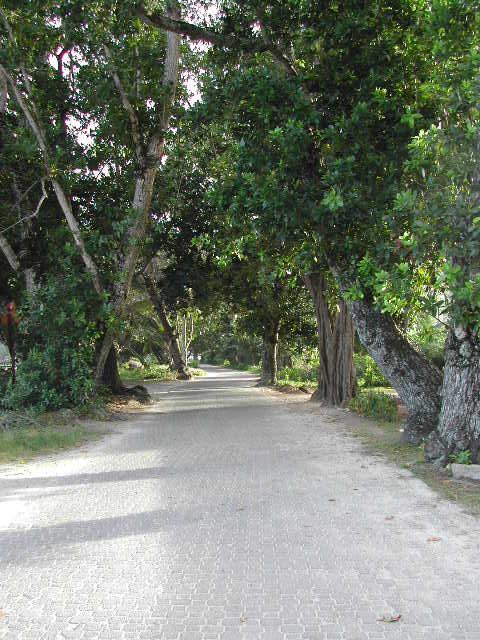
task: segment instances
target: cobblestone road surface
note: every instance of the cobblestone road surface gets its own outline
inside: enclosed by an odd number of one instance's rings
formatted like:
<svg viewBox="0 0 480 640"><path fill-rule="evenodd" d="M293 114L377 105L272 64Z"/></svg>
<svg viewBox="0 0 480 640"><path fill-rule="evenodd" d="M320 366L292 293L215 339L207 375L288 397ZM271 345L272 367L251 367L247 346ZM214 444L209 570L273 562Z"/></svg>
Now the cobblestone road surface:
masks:
<svg viewBox="0 0 480 640"><path fill-rule="evenodd" d="M304 411L253 387L255 381L247 375L209 368L209 377L189 383L155 387L157 405L119 426L99 444L21 466L10 466L0 470L0 639L197 640L352 640L377 639L480 640L480 522L445 502L407 472L363 453L358 443L347 436L328 413ZM399 622L378 621L400 614Z"/></svg>

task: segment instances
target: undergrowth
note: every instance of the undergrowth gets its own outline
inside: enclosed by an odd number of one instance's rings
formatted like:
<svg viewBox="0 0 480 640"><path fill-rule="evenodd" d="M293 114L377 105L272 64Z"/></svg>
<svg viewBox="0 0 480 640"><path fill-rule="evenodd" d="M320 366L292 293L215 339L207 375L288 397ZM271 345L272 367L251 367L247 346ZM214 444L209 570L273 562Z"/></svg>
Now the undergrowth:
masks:
<svg viewBox="0 0 480 640"><path fill-rule="evenodd" d="M160 382L169 382L177 380L177 374L170 369L168 365L151 364L141 368L135 369L130 369L125 365L119 367L119 371L121 378L134 381L143 381L148 380ZM205 371L194 367L189 367L189 370L194 377L200 377L205 375Z"/></svg>
<svg viewBox="0 0 480 640"><path fill-rule="evenodd" d="M64 411L40 414L29 412L8 412L0 413L0 464L11 462L26 462L34 456L43 453L52 453L77 446L97 437L102 433L100 429L89 427L77 420L77 416L71 411Z"/></svg>
<svg viewBox="0 0 480 640"><path fill-rule="evenodd" d="M388 422L395 422L398 418L398 414L397 401L395 397L389 390L371 389L360 389L356 397L352 399L349 406L351 410L359 414L378 420L384 420Z"/></svg>

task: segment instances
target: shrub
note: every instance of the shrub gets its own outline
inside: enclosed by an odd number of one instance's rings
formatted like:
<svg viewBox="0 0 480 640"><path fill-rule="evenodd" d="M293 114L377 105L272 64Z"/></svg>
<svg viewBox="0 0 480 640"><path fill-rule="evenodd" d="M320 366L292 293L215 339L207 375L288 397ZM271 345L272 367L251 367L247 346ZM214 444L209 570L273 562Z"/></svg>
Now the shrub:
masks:
<svg viewBox="0 0 480 640"><path fill-rule="evenodd" d="M126 365L122 365L119 369L121 377L130 380L141 380L139 381L147 380L168 381L172 381L176 379L176 374L166 365L153 364L142 368L131 369Z"/></svg>
<svg viewBox="0 0 480 640"><path fill-rule="evenodd" d="M466 449L468 450L458 452L457 455L453 454L449 456L450 461L458 464L471 465L472 463L470 450Z"/></svg>
<svg viewBox="0 0 480 640"><path fill-rule="evenodd" d="M223 364L224 367L230 367L231 365L230 366L230 361L228 359L224 359Z"/></svg>
<svg viewBox="0 0 480 640"><path fill-rule="evenodd" d="M296 366L286 367L279 371L279 378L287 382L308 382L316 384L318 379L318 367L305 364L301 365L297 364Z"/></svg>
<svg viewBox="0 0 480 640"><path fill-rule="evenodd" d="M41 411L71 406L85 406L92 400L95 390L93 375L95 344L99 337L97 323L101 308L101 302L93 290L88 276L79 274L67 264L63 264L63 270L54 275L49 275L41 285L24 301L19 310L20 323L18 328L17 347L18 358L17 381L15 386L9 383L0 404L6 409L15 410L30 408Z"/></svg>
<svg viewBox="0 0 480 640"><path fill-rule="evenodd" d="M369 355L365 355L354 353L354 359L358 384L361 387L389 387L390 385L383 375L374 361Z"/></svg>
<svg viewBox="0 0 480 640"><path fill-rule="evenodd" d="M408 337L417 349L423 353L431 362L441 369L443 369L444 363L444 346L447 334L447 328L429 317L418 319L416 324L409 330Z"/></svg>
<svg viewBox="0 0 480 640"><path fill-rule="evenodd" d="M397 419L398 414L396 398L387 392L373 389L368 390L360 390L356 397L351 400L349 408L359 414L379 420L384 420L389 422L393 422Z"/></svg>

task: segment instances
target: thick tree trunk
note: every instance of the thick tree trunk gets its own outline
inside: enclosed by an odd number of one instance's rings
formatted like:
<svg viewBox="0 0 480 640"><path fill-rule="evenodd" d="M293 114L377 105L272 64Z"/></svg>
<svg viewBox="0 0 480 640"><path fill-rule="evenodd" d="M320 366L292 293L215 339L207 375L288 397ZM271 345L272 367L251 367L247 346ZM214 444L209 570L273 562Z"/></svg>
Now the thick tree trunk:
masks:
<svg viewBox="0 0 480 640"><path fill-rule="evenodd" d="M325 298L326 282L323 274L309 274L304 277L305 283L312 297L316 313L319 357L319 365L317 390L312 396L312 400L323 402L329 405L344 407L348 405L356 391L356 377L353 359L353 349L354 331L352 318L345 301L340 301L338 311L334 316L331 312Z"/></svg>
<svg viewBox="0 0 480 640"><path fill-rule="evenodd" d="M133 387L126 387L121 380L118 369L118 364L116 348L113 343L104 366L102 375L101 384L109 389L114 395L123 396L132 396L143 402L150 400L150 396L146 387L140 385L136 385Z"/></svg>
<svg viewBox="0 0 480 640"><path fill-rule="evenodd" d="M102 377L102 385L106 386L114 395L124 395L127 389L120 377L118 369L118 362L116 349L114 345L112 345L105 364Z"/></svg>
<svg viewBox="0 0 480 640"><path fill-rule="evenodd" d="M433 432L428 439L425 449L425 456L426 460L443 466L447 464L450 454L455 455L463 451L469 450L471 454L471 462L480 463L480 338L459 326L451 328L445 346L445 362L442 392L442 403L437 431Z"/></svg>
<svg viewBox="0 0 480 640"><path fill-rule="evenodd" d="M408 416L401 441L418 444L437 427L441 403L441 373L425 356L414 349L412 345L401 335L390 316L382 313L366 300L362 299L348 303L359 338L385 377L392 385L407 408Z"/></svg>
<svg viewBox="0 0 480 640"><path fill-rule="evenodd" d="M278 344L279 320L273 320L272 323L265 327L263 337L262 360L262 370L260 382L260 385L265 386L275 385L277 382L277 362Z"/></svg>
<svg viewBox="0 0 480 640"><path fill-rule="evenodd" d="M173 364L173 370L177 372L178 379L188 380L192 377L188 369L187 364L183 359L177 334L170 323L168 317L164 301L162 299L154 282L150 276L144 274L144 281L152 303L164 330L169 351Z"/></svg>

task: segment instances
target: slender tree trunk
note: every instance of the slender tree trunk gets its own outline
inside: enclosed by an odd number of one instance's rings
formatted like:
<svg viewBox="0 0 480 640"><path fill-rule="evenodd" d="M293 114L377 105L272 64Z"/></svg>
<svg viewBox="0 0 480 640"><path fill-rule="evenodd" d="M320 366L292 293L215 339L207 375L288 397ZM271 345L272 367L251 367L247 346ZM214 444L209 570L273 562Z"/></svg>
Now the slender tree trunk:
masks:
<svg viewBox="0 0 480 640"><path fill-rule="evenodd" d="M27 292L32 293L35 288L35 272L32 266L24 266L29 258L29 252L27 244L29 233L29 223L25 221L20 225L21 235L21 246L17 256L4 236L0 233L0 248L7 259L11 267L19 276L22 271L25 280L25 284ZM7 136L4 130L5 120L5 115L8 99L8 85L5 77L0 72L0 150L3 146L4 142L4 136L6 143ZM19 220L24 217L21 206L21 195L15 179L13 179L12 185L12 189L15 200L15 207ZM34 212L33 215L37 214L47 196L43 179L42 182L42 195Z"/></svg>
<svg viewBox="0 0 480 640"><path fill-rule="evenodd" d="M164 301L163 301L153 280L148 275L144 274L144 282L155 310L164 330L169 351L173 364L173 368L177 373L179 379L186 380L190 379L191 375L188 370L187 364L183 359L177 334L170 323L168 317Z"/></svg>
<svg viewBox="0 0 480 640"><path fill-rule="evenodd" d="M125 275L125 280L119 280L114 288L113 303L116 314L123 316L141 248L141 244L144 239L148 222L155 178L164 148L165 139L169 124L171 110L175 95L178 74L180 47L180 37L176 34L167 32L167 47L162 85L164 89L163 109L155 130L149 140L145 152L142 138L142 134L138 114L130 102L119 76L113 64L111 53L105 44L104 47L107 58L112 64L112 76L123 105L129 116L136 157L137 171L132 207L136 214L134 222L127 233L124 244L126 248L120 268ZM113 335L109 332L105 338L97 360L95 377L97 381L101 379L103 368L113 340ZM177 0L171 0L167 5L167 14L174 19L181 17Z"/></svg>
<svg viewBox="0 0 480 640"><path fill-rule="evenodd" d="M265 386L275 385L277 382L277 362L278 344L279 320L275 319L269 325L265 327L263 337L262 360L262 369L260 385Z"/></svg>
<svg viewBox="0 0 480 640"><path fill-rule="evenodd" d="M182 318L182 343L183 359L186 365L187 365L188 361L188 356L187 333L187 319L185 313Z"/></svg>
<svg viewBox="0 0 480 640"><path fill-rule="evenodd" d="M472 463L480 463L480 340L478 336L458 326L450 328L445 347L445 362L442 392L442 403L437 431L433 432L430 436L425 447L425 460L441 465L447 464L449 455L470 450Z"/></svg>
<svg viewBox="0 0 480 640"><path fill-rule="evenodd" d="M354 331L352 318L347 306L343 300L339 302L337 314L332 315L325 297L326 283L324 274L318 273L305 275L304 281L312 297L316 314L319 357L319 365L317 390L312 396L312 400L324 402L328 405L346 407L356 392L356 377L353 359L353 349Z"/></svg>
<svg viewBox="0 0 480 640"><path fill-rule="evenodd" d="M407 408L408 416L401 441L418 444L437 426L441 403L441 373L425 356L414 349L412 345L401 335L390 316L382 313L366 300L362 299L348 303L359 338L385 377L392 385Z"/></svg>

